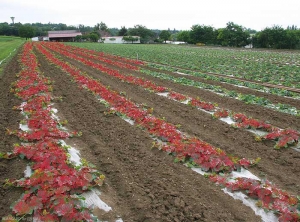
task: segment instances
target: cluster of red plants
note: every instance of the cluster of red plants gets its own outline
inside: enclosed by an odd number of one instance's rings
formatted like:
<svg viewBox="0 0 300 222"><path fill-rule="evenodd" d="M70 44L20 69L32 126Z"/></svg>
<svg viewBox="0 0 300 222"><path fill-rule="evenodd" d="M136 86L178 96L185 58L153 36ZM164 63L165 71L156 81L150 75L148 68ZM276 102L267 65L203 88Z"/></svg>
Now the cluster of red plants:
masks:
<svg viewBox="0 0 300 222"><path fill-rule="evenodd" d="M31 167L34 173L29 177L16 180L6 180L6 186L14 186L24 188L25 192L17 202L13 204L12 208L14 216L7 217L14 221L19 221L14 217L32 215L38 221L93 221L97 219L92 216L90 209L86 207L80 195L87 190L94 186L102 184L104 176L95 169L86 164L75 167L70 162L67 152L67 148L61 144L60 139L66 139L79 133L74 132L70 133L60 128L61 124L53 116L51 104L52 99L51 94L51 81L43 76L37 69L38 65L36 58L32 51L32 43L25 43L21 59L22 70L18 75L18 80L12 86L12 92L24 102L18 107L13 107L24 112L26 119L22 122L28 124L29 131L9 131L9 133L15 135L21 140L28 142L15 145L13 153L6 157L20 156L31 161Z"/></svg>
<svg viewBox="0 0 300 222"><path fill-rule="evenodd" d="M99 53L100 55L95 54L95 51L91 50L83 49L82 47L79 51L77 47L74 47L62 44L63 43L59 43L60 48L68 52L83 56L88 58L103 62L107 64L113 65L122 68L124 68L132 70L139 70L139 67L137 66L131 65L132 61L120 62L116 61L116 59L111 59L105 58L105 54L103 53ZM107 54L106 55L107 57Z"/></svg>
<svg viewBox="0 0 300 222"><path fill-rule="evenodd" d="M248 118L245 114L239 113L237 113L232 116L232 117L236 123L235 126L239 128L247 128L258 129L262 129L267 131L271 131L273 127L269 124L262 121L257 120L252 118Z"/></svg>
<svg viewBox="0 0 300 222"><path fill-rule="evenodd" d="M230 181L230 178L214 174L209 176L211 181L227 188L232 191L241 191L245 193L250 197L251 197L260 201L256 204L265 209L274 211L274 213L279 215L279 221L283 222L290 221L296 222L300 220L300 217L297 211L297 207L300 203L298 197L288 194L287 192L277 188L276 186L267 181L263 182L258 180L246 178L238 178L233 181Z"/></svg>
<svg viewBox="0 0 300 222"><path fill-rule="evenodd" d="M262 137L258 137L255 139L259 140L263 139L268 140L273 140L277 141L275 146L276 150L284 147L286 148L290 145L294 145L299 142L300 133L295 130L290 129L286 129L282 130L269 124L262 121L257 120L253 118L248 118L246 115L239 113L232 115L232 117L237 123L233 126L240 128L244 128L259 129L264 130L269 133Z"/></svg>
<svg viewBox="0 0 300 222"><path fill-rule="evenodd" d="M217 108L211 103L208 103L197 98L198 99L192 98L191 99L189 102L190 105L195 107L203 109L207 111L213 111Z"/></svg>
<svg viewBox="0 0 300 222"><path fill-rule="evenodd" d="M120 96L119 93L110 90L99 82L89 77L70 65L60 60L47 50L40 44L36 44L38 50L44 54L49 61L59 66L73 77L78 84L88 89L93 93L99 96L109 103L113 110L127 116L145 129L151 134L168 143L162 146L162 149L172 153L182 160L187 160L191 159L202 167L203 169L217 172L222 171L231 171L242 166L247 167L252 163L249 160L236 158L228 156L225 152L210 145L196 138L191 138L186 136L179 132L175 126L166 122L166 121L155 117L147 110L142 109L124 97Z"/></svg>
<svg viewBox="0 0 300 222"><path fill-rule="evenodd" d="M229 116L229 113L227 109L218 109L216 110L218 111L214 112L213 117L216 118L225 118Z"/></svg>
<svg viewBox="0 0 300 222"><path fill-rule="evenodd" d="M286 129L282 130L278 129L275 128L273 131L262 137L262 139L270 140L274 140L278 142L276 143L275 148L278 149L279 149L283 147L287 148L289 144L290 145L294 145L298 143L299 141L300 134L299 132L292 129Z"/></svg>
<svg viewBox="0 0 300 222"><path fill-rule="evenodd" d="M143 65L145 64L145 62L138 60L130 59L119 56L109 54L102 52L98 52L94 50L90 50L85 48L81 48L73 46L68 45L64 45L60 43L56 43L60 45L61 45L65 48L71 50L75 53L79 52L77 51L85 52L86 54L90 54L100 56L99 59L105 58L109 58L115 61L117 60L122 62L124 65L124 63L126 64Z"/></svg>
<svg viewBox="0 0 300 222"><path fill-rule="evenodd" d="M177 101L184 101L188 99L188 97L182 94L172 91L168 94L169 97Z"/></svg>

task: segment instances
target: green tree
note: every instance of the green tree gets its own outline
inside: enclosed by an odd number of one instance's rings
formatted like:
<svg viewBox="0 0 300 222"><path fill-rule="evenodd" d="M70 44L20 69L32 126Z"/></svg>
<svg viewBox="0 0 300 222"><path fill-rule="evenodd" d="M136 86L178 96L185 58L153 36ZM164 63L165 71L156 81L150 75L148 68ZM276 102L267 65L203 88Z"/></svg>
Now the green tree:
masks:
<svg viewBox="0 0 300 222"><path fill-rule="evenodd" d="M221 45L225 46L229 46L240 47L245 46L250 43L250 35L248 31L243 27L233 23L234 22L228 22L226 28L222 28L218 30L218 34L217 38L221 44Z"/></svg>
<svg viewBox="0 0 300 222"><path fill-rule="evenodd" d="M79 32L86 33L92 31L92 28L90 26L86 26L82 24L79 24L78 29L81 31Z"/></svg>
<svg viewBox="0 0 300 222"><path fill-rule="evenodd" d="M4 22L6 23L1 23L0 26L0 35L5 35L9 36L12 35L12 30L10 26L9 27L8 23Z"/></svg>
<svg viewBox="0 0 300 222"><path fill-rule="evenodd" d="M210 26L200 25L193 25L190 32L190 39L191 43L195 44L198 43L210 44L214 44L216 39L215 40L214 28Z"/></svg>
<svg viewBox="0 0 300 222"><path fill-rule="evenodd" d="M190 40L190 31L180 31L177 35L177 40L180 41L186 42L188 43L192 42Z"/></svg>
<svg viewBox="0 0 300 222"><path fill-rule="evenodd" d="M162 33L159 34L159 38L166 42L168 39L169 41L169 39L171 35L171 34L168 30L164 30L160 32Z"/></svg>
<svg viewBox="0 0 300 222"><path fill-rule="evenodd" d="M28 38L32 38L35 34L35 31L33 27L29 25L22 25L24 26L20 26L19 31L19 36L25 38L26 38L26 41Z"/></svg>
<svg viewBox="0 0 300 222"><path fill-rule="evenodd" d="M121 25L121 28L118 33L118 36L126 36L127 34L127 30L124 25L123 28Z"/></svg>
<svg viewBox="0 0 300 222"><path fill-rule="evenodd" d="M97 33L93 32L89 34L89 38L91 42L97 42L99 39L99 35Z"/></svg>
<svg viewBox="0 0 300 222"><path fill-rule="evenodd" d="M128 35L135 36L140 36L140 39L141 43L146 43L148 42L154 37L155 33L154 33L150 30L145 27L146 26L139 25L135 25L134 28L130 28L127 33Z"/></svg>
<svg viewBox="0 0 300 222"><path fill-rule="evenodd" d="M65 24L61 23L59 23L57 27L57 30L67 30L68 28L69 27Z"/></svg>
<svg viewBox="0 0 300 222"><path fill-rule="evenodd" d="M99 29L102 31L107 31L108 29L107 25L103 22L101 21L99 25Z"/></svg>
<svg viewBox="0 0 300 222"><path fill-rule="evenodd" d="M300 47L300 30L297 30L296 26L289 27L285 29L280 26L276 25L275 25L271 28L268 27L263 30L259 32L253 37L253 41L254 47L259 48L265 48L284 49L295 49Z"/></svg>

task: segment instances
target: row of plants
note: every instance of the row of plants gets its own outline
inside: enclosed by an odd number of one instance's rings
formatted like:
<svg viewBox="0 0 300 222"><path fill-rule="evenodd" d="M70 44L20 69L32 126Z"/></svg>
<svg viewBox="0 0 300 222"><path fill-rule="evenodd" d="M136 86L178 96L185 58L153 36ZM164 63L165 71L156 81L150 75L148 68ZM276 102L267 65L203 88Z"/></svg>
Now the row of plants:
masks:
<svg viewBox="0 0 300 222"><path fill-rule="evenodd" d="M75 67L65 62L46 49L40 43L35 46L50 62L59 67L68 74L73 77L74 80L80 87L88 90L96 96L101 101L105 101L105 104L110 107L111 112L130 119L134 121L137 125L145 130L152 135L165 142L163 143L155 143L156 146L174 155L179 160L201 168L206 171L215 172L208 177L215 175L222 178L224 172L230 172L233 170L238 170L242 167L246 167L255 163L245 159L238 159L235 157L229 157L225 152L210 145L196 138L187 136L178 131L175 126L153 116L149 110L139 106L122 96L117 92L109 89L98 81L92 78ZM257 199L264 203L267 196L272 197L272 202L267 206L264 204L261 205L264 209L276 211L278 213L280 221L284 221L284 219L289 218L285 221L297 221L299 218L296 208L299 201L296 197L285 192L277 188L273 185L267 182L263 182L258 180L251 180L245 181L242 177L235 180L248 182L249 186L241 186L245 183L237 183L238 189L252 196L251 187L255 187L260 195L256 195ZM284 198L280 196L276 196L275 190L280 192L280 194L285 194ZM272 186L271 193L265 192ZM211 179L214 182L221 184L216 180Z"/></svg>
<svg viewBox="0 0 300 222"><path fill-rule="evenodd" d="M157 72L146 69L142 69L139 71L147 75L148 75L165 80L171 81L180 84L209 90L213 92L221 94L221 95L240 100L247 104L251 104L258 105L278 111L285 113L292 114L290 115L300 116L300 111L288 104L280 104L282 103L273 104L271 101L264 97L260 97L250 94L245 94L239 93L233 90L227 90L227 89L220 86L216 86L197 81L184 77L175 77L169 74L164 73L160 72Z"/></svg>
<svg viewBox="0 0 300 222"><path fill-rule="evenodd" d="M294 130L290 129L281 130L277 127L271 125L259 120L249 117L244 114L240 113L235 113L227 109L221 108L209 102L206 102L197 98L193 98L171 90L164 87L153 84L151 85L149 81L142 78L122 74L116 70L113 70L106 67L93 62L89 60L84 58L85 54L90 59L89 55L93 52L80 52L79 54L83 56L83 57L79 57L74 54L78 51L75 47L71 49L73 53L69 53L69 50L71 47L60 45L47 44L45 45L53 50L55 50L63 55L76 60L85 64L93 67L105 73L128 83L136 85L157 93L168 92L167 97L180 102L189 100L187 104L207 111L211 111L214 118L222 118L229 117L235 122L234 127L239 128L262 130L266 132L266 135L262 136L256 136L256 141L267 140L272 140L276 141L275 149L278 149L294 145L298 142L300 133ZM107 64L114 64L119 67L124 67L124 65L117 63L108 59L105 60L109 60Z"/></svg>
<svg viewBox="0 0 300 222"><path fill-rule="evenodd" d="M18 179L7 179L5 184L6 188L10 186L23 188L25 192L12 206L12 215L5 217L5 221L19 221L26 217L32 217L37 221L93 221L98 220L92 214L91 209L84 203L82 194L90 189L103 183L104 176L91 165L86 162L76 165L71 162L68 152L69 147L63 144L62 140L70 138L74 136L79 136L80 132L69 132L63 127L64 123L59 121L53 114L53 107L52 102L56 99L51 95L52 87L52 83L50 79L43 76L38 69L38 64L35 56L32 52L33 48L31 43L27 42L24 46L20 61L22 68L21 72L17 74L18 80L12 84L11 92L23 101L20 106L14 107L15 110L20 110L24 117L22 124L27 126L29 130L8 130L8 135L17 136L22 143L14 145L13 153L1 153L1 158L5 158L9 159L18 157L29 160L28 163L33 172L29 177Z"/></svg>
<svg viewBox="0 0 300 222"><path fill-rule="evenodd" d="M248 80L253 80L275 84L281 84L290 87L300 88L300 78L299 63L300 57L299 53L289 53L283 52L246 50L221 48L197 47L166 45L119 45L97 44L99 45L73 43L73 45L85 48L85 47L99 51L131 58L136 58L138 53L140 59L145 61L164 64L170 66L180 67L186 69L191 69L200 72L208 72L232 76L231 75Z"/></svg>
<svg viewBox="0 0 300 222"><path fill-rule="evenodd" d="M271 88L257 83L235 79L229 78L225 76L220 76L212 75L208 73L203 73L195 71L183 69L155 63L147 63L147 66L158 69L168 71L185 73L193 76L200 77L206 80L210 80L220 82L231 84L236 86L245 87L256 90L262 92L280 96L284 96L293 98L298 99L300 99L300 94L295 92L290 91L285 89L277 88Z"/></svg>

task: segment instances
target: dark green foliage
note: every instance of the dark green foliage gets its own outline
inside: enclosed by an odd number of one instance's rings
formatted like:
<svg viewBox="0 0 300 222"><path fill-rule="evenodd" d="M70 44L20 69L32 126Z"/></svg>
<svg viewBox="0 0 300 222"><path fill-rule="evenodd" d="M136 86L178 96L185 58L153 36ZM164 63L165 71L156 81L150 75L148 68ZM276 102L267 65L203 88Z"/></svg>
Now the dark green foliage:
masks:
<svg viewBox="0 0 300 222"><path fill-rule="evenodd" d="M250 42L250 35L248 31L243 27L233 23L234 22L228 22L226 28L222 28L218 30L218 34L217 38L219 42L222 46L226 46L241 47L248 45Z"/></svg>
<svg viewBox="0 0 300 222"><path fill-rule="evenodd" d="M190 37L190 31L180 31L177 35L177 41L181 41L189 43L191 42Z"/></svg>
<svg viewBox="0 0 300 222"><path fill-rule="evenodd" d="M164 30L159 34L159 38L164 41L165 41L166 43L167 39L168 41L171 35L171 33L169 31L165 30Z"/></svg>
<svg viewBox="0 0 300 222"><path fill-rule="evenodd" d="M190 39L189 37L190 42L194 44L199 43L210 44L214 44L216 41L215 30L214 28L210 26L200 25L193 25L190 32Z"/></svg>
<svg viewBox="0 0 300 222"><path fill-rule="evenodd" d="M134 28L130 28L127 33L128 34L132 36L140 36L140 39L141 43L147 43L151 40L153 39L154 35L154 33L150 30L145 27L146 26L139 25L135 25Z"/></svg>
<svg viewBox="0 0 300 222"><path fill-rule="evenodd" d="M299 49L300 47L300 30L296 27L294 26L286 28L288 29L284 29L281 27L276 25L271 28L266 28L260 32L259 32L253 37L253 41L254 47L261 48L265 48L284 49Z"/></svg>
<svg viewBox="0 0 300 222"><path fill-rule="evenodd" d="M20 27L19 30L19 36L27 39L30 38L34 37L35 33L35 31L33 27L29 25L24 25Z"/></svg>
<svg viewBox="0 0 300 222"><path fill-rule="evenodd" d="M123 28L121 25L121 28L118 33L118 36L123 36L127 35L127 30L124 25Z"/></svg>

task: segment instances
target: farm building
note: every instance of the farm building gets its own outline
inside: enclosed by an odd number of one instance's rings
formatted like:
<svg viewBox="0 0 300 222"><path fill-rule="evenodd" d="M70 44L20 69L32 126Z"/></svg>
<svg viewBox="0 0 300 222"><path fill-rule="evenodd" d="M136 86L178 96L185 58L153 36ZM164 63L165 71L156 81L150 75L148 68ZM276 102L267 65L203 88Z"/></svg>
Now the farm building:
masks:
<svg viewBox="0 0 300 222"><path fill-rule="evenodd" d="M137 44L135 43L140 43L140 37L138 36L133 36L131 37L139 39L136 41L127 41L123 40L123 36L114 36L112 37L102 37L99 41L99 42L108 43L124 44L128 43L132 43Z"/></svg>
<svg viewBox="0 0 300 222"><path fill-rule="evenodd" d="M80 35L81 37L82 33L76 30L62 30L60 31L48 31L48 35L49 41L64 42L70 42L74 41L76 36Z"/></svg>

